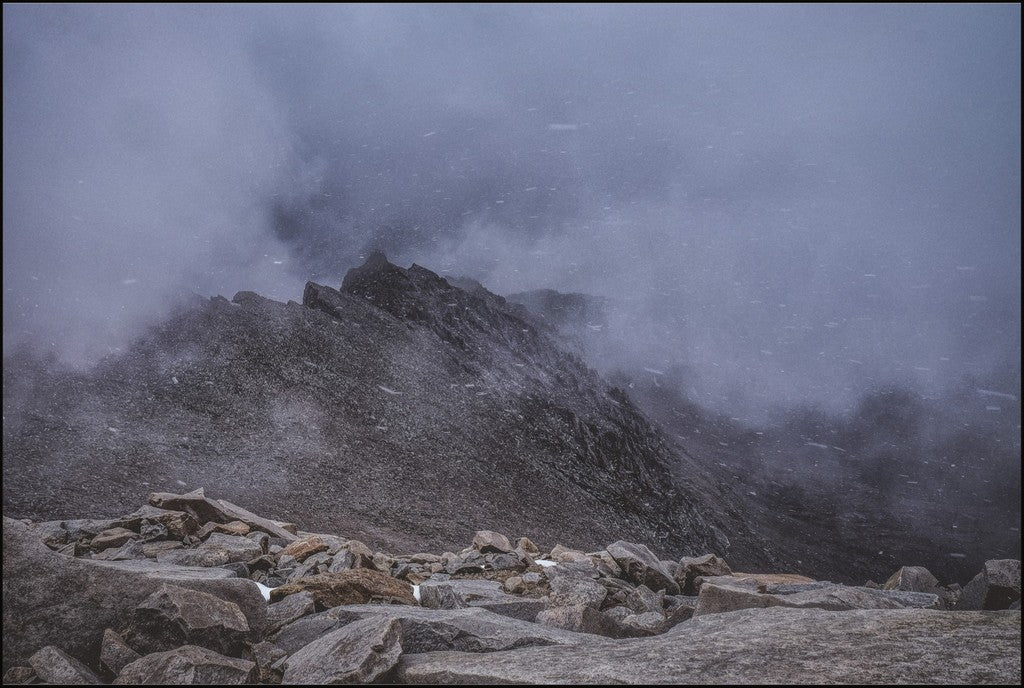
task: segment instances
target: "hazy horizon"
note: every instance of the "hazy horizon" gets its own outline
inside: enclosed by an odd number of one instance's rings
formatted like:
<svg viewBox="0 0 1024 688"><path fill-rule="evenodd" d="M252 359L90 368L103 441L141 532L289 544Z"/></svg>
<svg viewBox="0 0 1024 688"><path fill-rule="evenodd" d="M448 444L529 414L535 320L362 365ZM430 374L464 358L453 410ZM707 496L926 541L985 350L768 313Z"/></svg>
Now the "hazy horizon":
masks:
<svg viewBox="0 0 1024 688"><path fill-rule="evenodd" d="M299 299L306 279L337 286L344 272L379 247L397 264L418 263L447 276L470 276L500 294L546 287L604 296L610 305L606 341L592 353L597 367L693 371L686 392L712 408L758 419L777 407L811 402L841 412L870 390L895 382L934 395L968 377L1005 384L997 392L1020 395L1020 7L1015 5L715 6L118 6L4 5L4 353L23 341L82 366L124 345L188 294L213 295L251 289L274 299Z"/></svg>

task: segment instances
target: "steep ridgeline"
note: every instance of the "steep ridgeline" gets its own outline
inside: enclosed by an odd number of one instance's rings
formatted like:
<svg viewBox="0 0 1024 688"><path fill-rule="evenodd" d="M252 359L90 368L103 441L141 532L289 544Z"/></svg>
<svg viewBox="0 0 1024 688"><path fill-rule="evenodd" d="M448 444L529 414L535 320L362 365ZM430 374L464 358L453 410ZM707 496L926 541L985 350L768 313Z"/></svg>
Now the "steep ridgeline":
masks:
<svg viewBox="0 0 1024 688"><path fill-rule="evenodd" d="M729 551L728 538L744 528L732 496L696 471L689 484L672 478L670 467L678 458L629 400L560 346L549 328L485 289L462 290L421 266L401 269L377 254L346 275L341 291L309 282L302 303L279 303L242 291L231 302L221 296L184 308L125 351L86 373L54 372L9 359L5 365L3 498L5 516L53 519L80 513L115 515L150 492L204 485L239 505L397 550L452 547L481 527L524 534L542 542L586 549L620 537L649 544L666 557L717 551L749 566L773 563L757 545Z"/></svg>

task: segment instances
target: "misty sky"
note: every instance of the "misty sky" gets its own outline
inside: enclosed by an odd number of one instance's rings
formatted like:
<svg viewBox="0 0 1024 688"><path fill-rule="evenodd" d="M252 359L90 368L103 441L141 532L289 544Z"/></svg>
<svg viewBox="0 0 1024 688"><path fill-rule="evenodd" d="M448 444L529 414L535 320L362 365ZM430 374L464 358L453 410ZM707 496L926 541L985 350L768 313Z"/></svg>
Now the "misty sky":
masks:
<svg viewBox="0 0 1024 688"><path fill-rule="evenodd" d="M499 294L544 287L608 296L611 312L599 367L687 368L689 393L715 407L753 415L773 405L813 400L841 410L866 389L896 380L932 392L967 375L1020 381L1020 6L466 6L3 6L4 351L26 338L81 365L127 343L183 297L251 289L276 299L298 299L307 278L337 286L345 270L377 247L403 266L415 261L448 276L471 275Z"/></svg>

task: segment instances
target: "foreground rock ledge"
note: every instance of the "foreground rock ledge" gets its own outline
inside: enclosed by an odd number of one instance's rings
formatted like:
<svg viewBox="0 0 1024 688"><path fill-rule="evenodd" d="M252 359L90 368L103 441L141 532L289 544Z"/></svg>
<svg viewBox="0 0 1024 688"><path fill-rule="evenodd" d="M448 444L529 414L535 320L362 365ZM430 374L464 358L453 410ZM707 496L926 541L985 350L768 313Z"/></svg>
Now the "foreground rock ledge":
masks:
<svg viewBox="0 0 1024 688"><path fill-rule="evenodd" d="M752 609L701 617L659 636L634 640L613 641L601 640L579 645L527 648L496 653L441 652L402 656L395 678L408 683L860 683L1021 684L1021 617L1019 611L953 613L919 609L842 611L774 608Z"/></svg>

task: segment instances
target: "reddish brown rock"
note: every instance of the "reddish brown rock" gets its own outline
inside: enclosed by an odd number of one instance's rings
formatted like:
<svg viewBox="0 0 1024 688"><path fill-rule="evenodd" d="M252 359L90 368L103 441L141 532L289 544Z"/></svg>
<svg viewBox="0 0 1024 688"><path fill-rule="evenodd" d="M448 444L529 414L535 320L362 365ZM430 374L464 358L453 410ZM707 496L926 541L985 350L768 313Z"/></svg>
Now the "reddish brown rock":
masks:
<svg viewBox="0 0 1024 688"><path fill-rule="evenodd" d="M317 536L311 536L290 543L280 552L280 556L292 556L296 561L301 562L311 555L317 553L326 551L329 545Z"/></svg>
<svg viewBox="0 0 1024 688"><path fill-rule="evenodd" d="M410 585L378 571L360 568L332 573L319 574L305 577L271 591L271 602L275 602L289 595L307 590L313 595L317 608L326 609L341 605L381 602L400 604L418 605Z"/></svg>
<svg viewBox="0 0 1024 688"><path fill-rule="evenodd" d="M139 534L125 528L119 527L115 527L101 532L91 540L90 547L95 551L99 551L114 547L119 547L129 541L140 537Z"/></svg>

